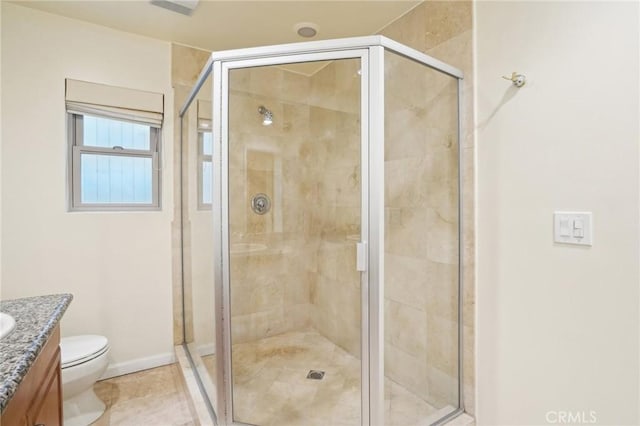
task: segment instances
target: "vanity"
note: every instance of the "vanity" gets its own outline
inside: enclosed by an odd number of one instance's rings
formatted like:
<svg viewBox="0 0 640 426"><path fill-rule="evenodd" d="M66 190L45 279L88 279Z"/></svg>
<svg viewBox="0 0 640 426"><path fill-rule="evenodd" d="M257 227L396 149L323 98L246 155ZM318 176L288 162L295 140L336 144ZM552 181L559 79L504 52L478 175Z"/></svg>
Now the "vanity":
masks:
<svg viewBox="0 0 640 426"><path fill-rule="evenodd" d="M0 340L0 424L11 426L61 426L63 422L62 407L62 392L60 346L60 331L59 322L73 298L69 293L0 301L0 312L8 315L15 320L15 328Z"/></svg>

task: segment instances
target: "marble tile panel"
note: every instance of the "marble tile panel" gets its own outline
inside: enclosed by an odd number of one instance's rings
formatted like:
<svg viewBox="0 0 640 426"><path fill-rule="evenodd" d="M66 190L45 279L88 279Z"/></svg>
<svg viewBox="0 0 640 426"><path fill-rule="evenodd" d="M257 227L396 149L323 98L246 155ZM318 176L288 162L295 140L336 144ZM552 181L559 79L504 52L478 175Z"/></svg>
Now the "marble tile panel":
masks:
<svg viewBox="0 0 640 426"><path fill-rule="evenodd" d="M292 332L241 344L234 344L233 348L235 419L249 423L264 425L293 426L359 425L360 419L360 361L313 330ZM398 383L385 378L385 405L390 408L386 412L388 423L395 426L420 424L421 419L437 410ZM311 368L325 371L325 379L317 381L306 379L306 374ZM213 356L205 358L205 365L213 365Z"/></svg>
<svg viewBox="0 0 640 426"><path fill-rule="evenodd" d="M428 341L427 332L427 314L424 309L420 309L390 300L386 300L385 324L386 340L395 347L418 359L425 356Z"/></svg>
<svg viewBox="0 0 640 426"><path fill-rule="evenodd" d="M383 28L379 33L396 41L404 43L408 46L420 51L424 51L426 44L426 40L424 20L426 19L424 15L425 11L425 6L421 4L400 18Z"/></svg>
<svg viewBox="0 0 640 426"><path fill-rule="evenodd" d="M398 426L402 426L428 424L425 420L436 411L434 407L428 404L422 399L418 397L396 382L387 379L385 382L389 384L388 408L385 409L385 425Z"/></svg>
<svg viewBox="0 0 640 426"><path fill-rule="evenodd" d="M307 104L291 103L284 103L283 108L283 116L279 118L283 121L283 128L286 139L284 144L282 145L283 155L291 154L293 152L290 148L295 148L298 144L291 140L305 140L309 133L310 115L311 108Z"/></svg>
<svg viewBox="0 0 640 426"><path fill-rule="evenodd" d="M429 315L429 318L436 316L448 319L453 322L457 323L458 317L458 269L457 265L427 261L426 264L426 277L427 281L426 290L426 301L425 308Z"/></svg>
<svg viewBox="0 0 640 426"><path fill-rule="evenodd" d="M399 208L418 208L427 206L427 197L429 192L430 182L425 181L424 177L432 171L426 169L431 162L422 157L415 157L385 161L385 206Z"/></svg>
<svg viewBox="0 0 640 426"><path fill-rule="evenodd" d="M333 110L337 110L337 99L336 76L336 66L332 63L316 72L311 79L309 99L309 103L312 105Z"/></svg>
<svg viewBox="0 0 640 426"><path fill-rule="evenodd" d="M440 137L441 130L432 128L426 129L422 126L419 127L421 110L411 111L411 110L396 108L386 108L385 133L385 161L409 158L424 158L427 153L427 146L426 141L428 137Z"/></svg>
<svg viewBox="0 0 640 426"><path fill-rule="evenodd" d="M428 283L427 270L424 261L413 257L405 256L400 256L393 254L385 254L385 298L422 310L426 306L428 293L427 288Z"/></svg>
<svg viewBox="0 0 640 426"><path fill-rule="evenodd" d="M424 52L439 59L463 71L465 75L465 84L471 85L473 82L472 74L473 68L473 55L471 54L473 46L472 31L470 26L455 36L444 41L436 46L433 46Z"/></svg>
<svg viewBox="0 0 640 426"><path fill-rule="evenodd" d="M431 209L426 209L426 231L425 235L426 243L426 258L433 262L453 264L458 264L458 225L457 221L449 221L443 217L435 210Z"/></svg>
<svg viewBox="0 0 640 426"><path fill-rule="evenodd" d="M232 91L250 92L250 88L251 76L255 73L254 68L243 68L238 69L234 69L229 75L229 86Z"/></svg>
<svg viewBox="0 0 640 426"><path fill-rule="evenodd" d="M429 342L426 354L427 360L430 367L436 368L440 371L454 377L457 375L458 363L458 330L457 321L454 321L434 315L430 315L427 325L427 331Z"/></svg>
<svg viewBox="0 0 640 426"><path fill-rule="evenodd" d="M308 102L311 82L309 77L304 75L284 71L282 79L282 91L278 94L279 98L285 101L293 102L299 104L307 104Z"/></svg>
<svg viewBox="0 0 640 426"><path fill-rule="evenodd" d="M472 326L463 326L463 333L464 337L463 346L463 382L465 386L469 386L473 384L475 380L475 359L473 355L475 353L474 330Z"/></svg>
<svg viewBox="0 0 640 426"><path fill-rule="evenodd" d="M423 3L425 10L425 15L426 21L423 25L427 29L426 34L426 46L427 50L472 28L472 1L429 1Z"/></svg>
<svg viewBox="0 0 640 426"><path fill-rule="evenodd" d="M285 329L290 331L297 330L305 330L312 326L312 318L313 306L309 303L302 303L298 304L287 304L284 308Z"/></svg>
<svg viewBox="0 0 640 426"><path fill-rule="evenodd" d="M427 367L425 361L422 357L417 358L389 344L385 344L385 366L384 368L385 376L391 379L422 399L426 401L431 391L427 379Z"/></svg>
<svg viewBox="0 0 640 426"><path fill-rule="evenodd" d="M259 95L267 98L278 99L282 97L284 76L285 72L280 68L273 66L264 66L260 67L256 67L251 69L249 80L249 92L254 95ZM265 105L267 108L271 109L271 106Z"/></svg>
<svg viewBox="0 0 640 426"><path fill-rule="evenodd" d="M191 86L196 83L197 78L210 56L210 52L176 44L171 44L171 50L172 72L171 77L173 85L180 85Z"/></svg>
<svg viewBox="0 0 640 426"><path fill-rule="evenodd" d="M429 241L427 237L429 232L434 232L429 230L428 225L433 221L434 213L421 208L385 208L385 253L419 258L423 260L427 258L428 246L432 251L437 249L436 245L440 244L437 240ZM437 257L439 253L434 253Z"/></svg>
<svg viewBox="0 0 640 426"><path fill-rule="evenodd" d="M430 391L426 401L438 408L443 407L447 405L456 406L458 398L458 383L455 377L435 367L428 366L427 369L428 384Z"/></svg>
<svg viewBox="0 0 640 426"><path fill-rule="evenodd" d="M433 95L433 91L431 87L427 91L427 79L433 71L417 63L389 51L385 52L385 60L389 60L389 65L385 67L385 103L390 102L393 106L394 100L410 109L418 108L422 108L429 103Z"/></svg>
<svg viewBox="0 0 640 426"><path fill-rule="evenodd" d="M177 426L197 425L190 412L186 392L183 385L179 369L175 363L170 365L143 371L98 382L95 386L96 393L108 407L105 413L93 425L130 425L135 426L165 424L169 424Z"/></svg>

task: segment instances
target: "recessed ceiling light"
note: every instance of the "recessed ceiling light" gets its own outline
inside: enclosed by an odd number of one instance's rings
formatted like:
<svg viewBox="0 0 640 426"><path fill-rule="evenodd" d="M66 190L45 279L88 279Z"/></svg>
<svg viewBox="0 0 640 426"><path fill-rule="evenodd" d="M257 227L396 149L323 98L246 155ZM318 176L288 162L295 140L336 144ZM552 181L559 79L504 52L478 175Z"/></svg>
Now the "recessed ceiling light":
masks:
<svg viewBox="0 0 640 426"><path fill-rule="evenodd" d="M318 32L318 25L314 23L308 22L303 22L295 24L294 28L298 35L302 37L309 38L316 36Z"/></svg>

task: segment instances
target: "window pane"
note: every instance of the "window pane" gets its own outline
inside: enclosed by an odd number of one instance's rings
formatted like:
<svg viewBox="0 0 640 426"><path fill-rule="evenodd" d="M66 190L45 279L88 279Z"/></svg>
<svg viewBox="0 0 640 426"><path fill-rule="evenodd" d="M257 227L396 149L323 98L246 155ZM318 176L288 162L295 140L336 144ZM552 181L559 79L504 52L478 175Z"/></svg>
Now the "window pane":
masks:
<svg viewBox="0 0 640 426"><path fill-rule="evenodd" d="M84 115L83 118L83 144L86 146L105 147L110 148L116 146L120 146L127 149L150 150L150 126L111 119Z"/></svg>
<svg viewBox="0 0 640 426"><path fill-rule="evenodd" d="M110 203L149 204L153 203L152 158L148 157L135 157L100 155L81 153L81 204L106 204Z"/></svg>
<svg viewBox="0 0 640 426"><path fill-rule="evenodd" d="M212 204L212 161L204 161L202 164L202 204Z"/></svg>
<svg viewBox="0 0 640 426"><path fill-rule="evenodd" d="M204 132L202 133L203 147L203 154L206 155L212 155L213 153L213 142L212 133L210 132Z"/></svg>

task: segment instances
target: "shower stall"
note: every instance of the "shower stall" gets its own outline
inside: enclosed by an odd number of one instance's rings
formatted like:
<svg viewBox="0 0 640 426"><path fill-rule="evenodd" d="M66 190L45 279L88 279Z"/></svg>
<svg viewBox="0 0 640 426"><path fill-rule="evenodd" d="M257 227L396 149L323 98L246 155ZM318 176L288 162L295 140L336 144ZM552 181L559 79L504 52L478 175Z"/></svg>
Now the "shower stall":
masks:
<svg viewBox="0 0 640 426"><path fill-rule="evenodd" d="M213 52L180 112L182 142L182 236L185 345L210 413L219 425L426 425L442 423L463 412L461 377L461 237L460 110L463 73L453 67L380 35Z"/></svg>

